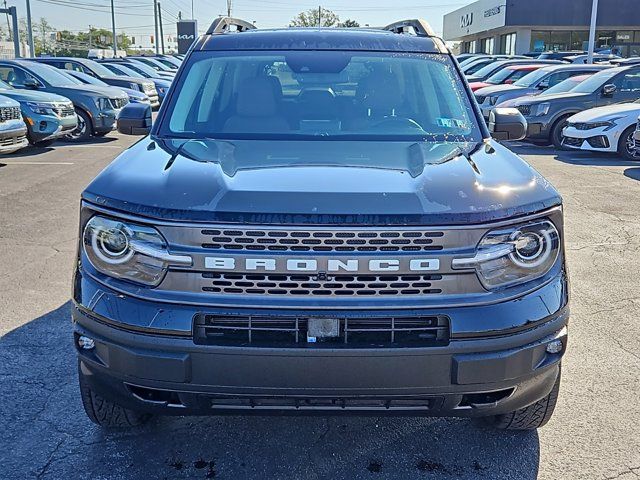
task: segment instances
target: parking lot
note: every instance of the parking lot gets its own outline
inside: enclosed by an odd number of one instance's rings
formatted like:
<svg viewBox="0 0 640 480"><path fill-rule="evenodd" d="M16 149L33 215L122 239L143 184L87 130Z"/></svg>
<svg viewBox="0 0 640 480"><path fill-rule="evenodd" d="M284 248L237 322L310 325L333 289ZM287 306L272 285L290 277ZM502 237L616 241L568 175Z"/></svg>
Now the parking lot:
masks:
<svg viewBox="0 0 640 480"><path fill-rule="evenodd" d="M566 214L566 243L573 294L570 347L564 363L560 402L550 423L539 431L518 433L493 431L466 420L401 417L213 417L163 418L135 431L107 432L90 423L81 408L69 317L72 263L76 246L79 195L85 184L136 138L112 134L88 144L58 144L44 152L30 148L0 159L0 334L1 443L0 479L120 479L277 478L305 479L344 478L629 479L640 477L640 408L637 397L640 390L640 163L622 161L617 157L518 145L513 148L550 180L564 195Z"/></svg>

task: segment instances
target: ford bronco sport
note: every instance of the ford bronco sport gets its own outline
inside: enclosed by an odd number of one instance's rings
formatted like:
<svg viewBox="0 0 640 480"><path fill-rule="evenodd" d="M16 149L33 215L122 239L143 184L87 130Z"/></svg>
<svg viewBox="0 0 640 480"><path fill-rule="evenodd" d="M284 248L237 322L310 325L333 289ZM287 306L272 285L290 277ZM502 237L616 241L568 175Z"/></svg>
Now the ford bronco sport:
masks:
<svg viewBox="0 0 640 480"><path fill-rule="evenodd" d="M522 139L527 125L517 109L494 109L487 127L452 54L424 21L403 21L378 30L299 28L261 31L241 20L221 18L193 45L153 126L149 107L134 103L122 109L118 128L122 133L149 134L122 154L99 175L82 194L79 249L75 271L73 319L82 399L90 420L107 427L139 425L154 414L289 413L403 414L486 418L498 428L531 429L545 425L554 410L560 382L560 365L567 343L568 292L563 245L562 197L543 177L496 140Z"/></svg>

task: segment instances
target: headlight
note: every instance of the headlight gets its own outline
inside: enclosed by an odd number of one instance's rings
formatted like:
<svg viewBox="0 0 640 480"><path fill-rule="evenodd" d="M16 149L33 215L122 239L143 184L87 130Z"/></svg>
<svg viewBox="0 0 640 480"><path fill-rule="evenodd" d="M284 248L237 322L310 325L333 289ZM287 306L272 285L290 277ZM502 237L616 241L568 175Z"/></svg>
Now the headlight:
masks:
<svg viewBox="0 0 640 480"><path fill-rule="evenodd" d="M605 127L604 130L607 131L615 127L616 125L615 121L620 119L622 117L616 117L605 121L593 122L589 122L584 124L584 130L588 130Z"/></svg>
<svg viewBox="0 0 640 480"><path fill-rule="evenodd" d="M50 103L42 102L28 102L26 104L31 111L37 114L48 115L53 115L54 113L53 109L54 105Z"/></svg>
<svg viewBox="0 0 640 480"><path fill-rule="evenodd" d="M109 99L105 97L101 97L95 100L96 105L99 110L105 110L112 109L112 106Z"/></svg>
<svg viewBox="0 0 640 480"><path fill-rule="evenodd" d="M139 84L131 82L129 88L134 89L132 90L140 91L141 89Z"/></svg>
<svg viewBox="0 0 640 480"><path fill-rule="evenodd" d="M533 105L531 109L531 115L535 117L536 116L543 116L547 114L549 110L550 106L550 103L544 102L546 103L542 103L535 105Z"/></svg>
<svg viewBox="0 0 640 480"><path fill-rule="evenodd" d="M190 256L175 255L169 254L165 241L158 231L153 228L94 215L85 226L83 237L83 243L84 251L91 264L100 272L109 276L149 286L157 286L162 280L169 266L174 265L190 266L192 261Z"/></svg>
<svg viewBox="0 0 640 480"><path fill-rule="evenodd" d="M560 251L560 239L558 231L552 222L545 220L494 230L487 233L479 243L475 256L471 258L457 258L452 261L453 269L475 268L478 275L483 285L490 290L530 281L545 275L555 263Z"/></svg>

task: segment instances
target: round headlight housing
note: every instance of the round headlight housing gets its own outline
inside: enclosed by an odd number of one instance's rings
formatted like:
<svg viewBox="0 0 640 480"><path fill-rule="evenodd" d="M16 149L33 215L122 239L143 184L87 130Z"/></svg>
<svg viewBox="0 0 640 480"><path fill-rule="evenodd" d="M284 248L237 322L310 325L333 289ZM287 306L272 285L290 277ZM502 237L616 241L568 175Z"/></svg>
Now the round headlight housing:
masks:
<svg viewBox="0 0 640 480"><path fill-rule="evenodd" d="M470 258L457 258L452 261L452 268L457 269L475 268L479 278L485 288L492 290L528 282L544 276L553 267L560 253L561 245L559 232L553 223L547 219L534 222L493 230L487 233L478 244L475 256Z"/></svg>
<svg viewBox="0 0 640 480"><path fill-rule="evenodd" d="M162 280L170 264L184 262L190 264L190 257L173 256L168 252L166 243L160 233L153 228L129 222L122 221L100 216L94 216L86 224L83 235L83 247L85 255L93 267L99 272L108 276L148 286L157 286Z"/></svg>

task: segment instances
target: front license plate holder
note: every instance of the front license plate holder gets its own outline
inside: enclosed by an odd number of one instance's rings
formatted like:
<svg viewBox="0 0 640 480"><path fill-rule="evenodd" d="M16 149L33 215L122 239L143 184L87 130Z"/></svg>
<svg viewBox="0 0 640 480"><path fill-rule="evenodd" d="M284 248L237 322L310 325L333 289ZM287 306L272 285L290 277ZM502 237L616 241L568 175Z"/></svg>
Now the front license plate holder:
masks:
<svg viewBox="0 0 640 480"><path fill-rule="evenodd" d="M340 320L336 318L309 318L307 321L307 343L314 343L326 339L337 338L339 335Z"/></svg>

